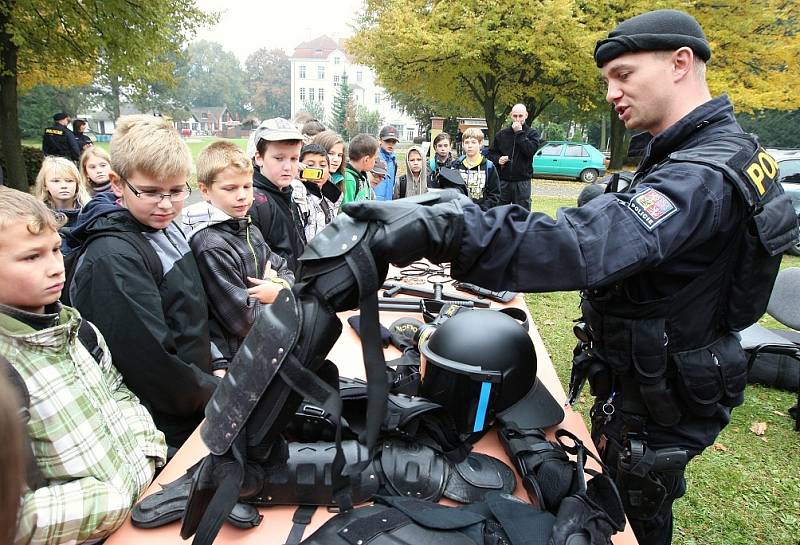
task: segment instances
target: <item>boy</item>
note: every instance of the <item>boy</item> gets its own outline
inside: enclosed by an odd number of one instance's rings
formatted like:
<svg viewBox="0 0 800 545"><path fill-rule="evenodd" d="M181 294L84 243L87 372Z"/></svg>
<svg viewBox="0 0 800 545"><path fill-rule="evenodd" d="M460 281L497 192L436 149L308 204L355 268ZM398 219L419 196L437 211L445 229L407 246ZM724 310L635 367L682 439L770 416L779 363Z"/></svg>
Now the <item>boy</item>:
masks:
<svg viewBox="0 0 800 545"><path fill-rule="evenodd" d="M499 176L493 163L487 159L481 154L481 150L484 136L482 131L477 128L469 128L463 132L462 145L465 155L452 163L450 167L458 170L466 185L467 195L483 210L487 210L498 205L500 200Z"/></svg>
<svg viewBox="0 0 800 545"><path fill-rule="evenodd" d="M301 171L301 183L302 191L296 192L303 194L308 210L305 232L308 241L312 240L324 227L332 221L336 214L337 204L341 198L341 192L334 184L329 182L330 178L328 153L322 145L313 143L305 145L301 150L300 161L305 168ZM317 179L304 179L302 175L307 168L312 172L319 172L321 176Z"/></svg>
<svg viewBox="0 0 800 545"><path fill-rule="evenodd" d="M343 204L348 202L364 200L372 200L372 190L368 182L367 173L375 167L379 145L375 138L367 134L359 134L352 139L348 147L348 155L349 161L345 171Z"/></svg>
<svg viewBox="0 0 800 545"><path fill-rule="evenodd" d="M428 161L429 181L429 186L438 187L438 172L441 167L449 167L454 158L451 153L451 139L449 133L441 132L433 139L433 146L436 154Z"/></svg>
<svg viewBox="0 0 800 545"><path fill-rule="evenodd" d="M379 134L380 144L380 158L385 162L387 173L383 180L375 189L376 200L391 200L393 195L396 178L397 168L397 163L394 149L399 140L397 129L394 126L388 125L382 128Z"/></svg>
<svg viewBox="0 0 800 545"><path fill-rule="evenodd" d="M253 202L253 167L243 151L231 142L217 141L205 148L199 155L196 163L198 184L205 202L196 203L183 211L183 224L203 281L203 285L209 302L210 318L223 334L224 342L220 348L227 361L232 359L255 320L263 305L272 303L279 291L294 282L294 277L285 260L270 250L257 228L253 227L247 213Z"/></svg>
<svg viewBox="0 0 800 545"><path fill-rule="evenodd" d="M153 479L155 468L165 464L166 448L163 434L157 430L150 415L122 381L122 377L112 364L110 353L102 336L72 308L60 305L58 301L65 279L64 263L60 252L59 222L49 210L32 196L12 189L0 188L0 313L0 351L13 368L0 371L15 373L21 379L20 390L25 390L28 396L26 429L36 464L22 493L15 543L53 544L95 542L104 539L124 522L134 503ZM81 340L86 330L95 339L99 353L92 355Z"/></svg>
<svg viewBox="0 0 800 545"><path fill-rule="evenodd" d="M393 199L417 195L427 192L428 186L428 179L425 170L425 165L424 154L422 150L419 146L414 145L409 148L406 157L406 174L399 177L395 185Z"/></svg>
<svg viewBox="0 0 800 545"><path fill-rule="evenodd" d="M186 182L191 168L191 156L187 146L168 121L151 116L125 116L119 120L111 143L112 171L109 175L113 192L99 193L82 211L72 236L82 242L69 288L70 301L103 332L115 358L114 362L128 385L149 409L158 428L164 432L170 447L179 447L203 419L205 406L218 381L211 373L214 368L224 368L227 364L219 350L210 341L207 302L197 265L181 229L173 222L179 215L190 190Z"/></svg>
<svg viewBox="0 0 800 545"><path fill-rule="evenodd" d="M298 206L293 200L291 182L297 178L299 167L299 155L304 137L291 122L282 118L266 119L251 135L247 148L247 157L253 159L257 168L253 173L254 195L254 202L250 212L253 223L260 231L264 239L271 249L286 260L292 273L296 272L299 265L298 259L305 247L304 221Z"/></svg>

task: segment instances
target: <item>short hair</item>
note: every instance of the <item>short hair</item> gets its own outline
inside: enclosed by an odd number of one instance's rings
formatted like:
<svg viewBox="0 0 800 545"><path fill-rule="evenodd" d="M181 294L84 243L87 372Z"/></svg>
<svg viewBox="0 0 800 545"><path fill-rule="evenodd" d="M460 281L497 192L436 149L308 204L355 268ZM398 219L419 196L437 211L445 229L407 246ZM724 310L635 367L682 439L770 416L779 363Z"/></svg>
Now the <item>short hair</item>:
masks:
<svg viewBox="0 0 800 545"><path fill-rule="evenodd" d="M372 156L378 153L379 146L379 142L374 136L364 133L355 136L351 139L348 148L348 156L351 161L357 161L367 156Z"/></svg>
<svg viewBox="0 0 800 545"><path fill-rule="evenodd" d="M299 109L296 113L292 120L296 125L303 126L305 123L314 119L313 115L304 109Z"/></svg>
<svg viewBox="0 0 800 545"><path fill-rule="evenodd" d="M322 145L315 143L304 145L300 153L299 159L301 163L306 155L320 155L324 157L325 161L329 163L327 151Z"/></svg>
<svg viewBox="0 0 800 545"><path fill-rule="evenodd" d="M347 152L345 142L339 134L331 130L326 130L316 135L312 140L312 143L320 144L324 147L327 153L330 153L331 149L337 144L341 143L343 147L343 159ZM344 175L346 167L346 161L343 160L337 172Z"/></svg>
<svg viewBox="0 0 800 545"><path fill-rule="evenodd" d="M445 132L441 132L435 137L433 141L433 145L434 147L440 142L444 140L446 140L450 142L452 142L452 140L449 134Z"/></svg>
<svg viewBox="0 0 800 545"><path fill-rule="evenodd" d="M281 143L296 144L302 148L303 140L280 140L270 141L263 138L260 138L256 145L256 152L259 157L263 157L268 149L270 144L279 142Z"/></svg>
<svg viewBox="0 0 800 545"><path fill-rule="evenodd" d="M301 131L302 134L311 137L315 136L320 133L326 130L325 125L316 119L311 119L303 124Z"/></svg>
<svg viewBox="0 0 800 545"><path fill-rule="evenodd" d="M30 194L6 187L0 187L0 234L11 225L20 222L25 222L30 233L37 236L48 230L56 232L66 223L66 217L62 214L56 214L51 210L40 200Z"/></svg>
<svg viewBox="0 0 800 545"><path fill-rule="evenodd" d="M137 172L157 179L176 176L188 176L192 168L192 158L188 147L172 124L164 118L146 115L132 115L119 118L110 144L112 169L125 180Z"/></svg>
<svg viewBox="0 0 800 545"><path fill-rule="evenodd" d="M468 138L476 139L479 143L484 141L484 135L483 131L479 128L474 127L470 127L463 132L462 138L462 142Z"/></svg>
<svg viewBox="0 0 800 545"><path fill-rule="evenodd" d="M231 142L221 141L216 141L211 144L201 151L196 160L197 181L203 183L207 186L211 186L216 181L215 179L221 172L228 168L234 169L237 173L252 176L253 170L252 162L248 159L244 151L238 146Z"/></svg>
<svg viewBox="0 0 800 545"><path fill-rule="evenodd" d="M52 208L54 204L46 186L46 178L48 173L54 173L54 175L76 180L76 203L79 207L85 204L91 199L87 187L78 169L73 162L63 157L53 156L46 156L43 160L42 164L36 178L33 193L33 195Z"/></svg>
<svg viewBox="0 0 800 545"><path fill-rule="evenodd" d="M79 162L79 171L85 188L89 188L91 183L89 179L86 167L86 164L91 156L98 157L105 160L111 167L111 160L110 156L106 150L98 146L93 146L82 152Z"/></svg>

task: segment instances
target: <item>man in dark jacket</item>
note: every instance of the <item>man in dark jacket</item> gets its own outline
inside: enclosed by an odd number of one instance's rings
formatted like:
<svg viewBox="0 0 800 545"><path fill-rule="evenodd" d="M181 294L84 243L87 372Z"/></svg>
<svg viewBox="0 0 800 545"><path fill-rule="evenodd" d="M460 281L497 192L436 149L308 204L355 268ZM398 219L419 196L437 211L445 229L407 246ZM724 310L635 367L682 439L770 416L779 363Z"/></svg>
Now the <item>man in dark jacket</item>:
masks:
<svg viewBox="0 0 800 545"><path fill-rule="evenodd" d="M540 145L539 132L524 123L529 115L524 104L515 104L511 111L512 125L497 132L486 157L499 168L500 184L500 204L517 204L530 211L531 203L531 180L533 173L532 163L533 157Z"/></svg>
<svg viewBox="0 0 800 545"><path fill-rule="evenodd" d="M370 243L377 262L403 264L424 256L436 262L451 261L452 277L492 289L531 292L582 290L582 322L574 366L575 386L588 378L596 398L592 413L592 437L620 491L627 515L640 545L666 545L672 540L672 503L686 493L685 465L712 444L730 420L731 410L743 402L747 375L747 358L735 333L755 322L766 307L783 252L793 244L799 233L792 203L777 180L777 165L752 136L742 132L727 96L712 98L706 80L706 64L712 52L698 21L680 10L657 10L625 20L595 47L595 59L608 86L606 98L626 127L653 134L632 183L625 190L603 194L579 208L562 208L556 218L506 205L483 212L475 205L455 201L416 207L411 203L353 203L342 208L345 214L379 224ZM580 388L574 388L570 398L577 398Z"/></svg>
<svg viewBox="0 0 800 545"><path fill-rule="evenodd" d="M44 130L42 140L42 150L45 156L60 156L74 161L78 161L80 156L80 148L77 140L74 134L68 127L70 122L70 118L68 114L64 112L60 112L53 115L54 124Z"/></svg>

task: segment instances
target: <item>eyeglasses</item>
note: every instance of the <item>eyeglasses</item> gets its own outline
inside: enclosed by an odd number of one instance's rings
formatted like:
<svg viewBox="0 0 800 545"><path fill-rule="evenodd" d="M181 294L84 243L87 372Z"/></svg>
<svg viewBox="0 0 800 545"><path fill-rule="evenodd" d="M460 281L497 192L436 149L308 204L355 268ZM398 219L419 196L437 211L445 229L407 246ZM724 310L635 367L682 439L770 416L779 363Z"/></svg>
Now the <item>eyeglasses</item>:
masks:
<svg viewBox="0 0 800 545"><path fill-rule="evenodd" d="M123 182L127 185L137 198L141 199L146 202L154 204L160 203L164 198L168 198L172 202L180 202L186 200L191 193L191 187L187 184L185 189L169 192L171 193L162 193L154 191L141 191L132 185L128 180L123 178Z"/></svg>

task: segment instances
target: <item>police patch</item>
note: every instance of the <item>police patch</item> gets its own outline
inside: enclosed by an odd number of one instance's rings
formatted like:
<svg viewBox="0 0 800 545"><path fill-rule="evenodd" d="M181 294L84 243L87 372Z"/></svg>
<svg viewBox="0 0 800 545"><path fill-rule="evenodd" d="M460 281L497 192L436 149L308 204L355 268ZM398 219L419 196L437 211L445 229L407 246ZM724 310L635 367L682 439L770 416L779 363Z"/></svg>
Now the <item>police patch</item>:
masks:
<svg viewBox="0 0 800 545"><path fill-rule="evenodd" d="M653 188L649 188L634 196L628 204L628 207L635 216L650 232L677 212L679 210L670 199L662 193Z"/></svg>

